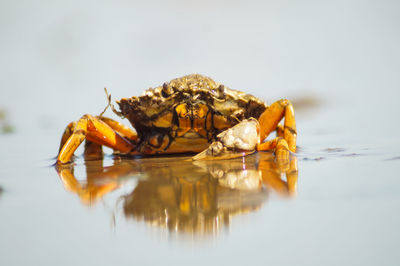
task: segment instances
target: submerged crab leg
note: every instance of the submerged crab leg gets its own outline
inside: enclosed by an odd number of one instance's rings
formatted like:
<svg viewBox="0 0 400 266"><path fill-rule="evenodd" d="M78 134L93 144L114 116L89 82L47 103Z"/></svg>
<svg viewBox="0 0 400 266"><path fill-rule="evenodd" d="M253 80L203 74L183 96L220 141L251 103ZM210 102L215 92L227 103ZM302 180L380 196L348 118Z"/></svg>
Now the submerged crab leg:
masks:
<svg viewBox="0 0 400 266"><path fill-rule="evenodd" d="M74 152L85 139L100 145L104 145L124 153L127 153L136 147L132 143L122 136L106 123L100 119L90 115L85 115L75 123L69 124L63 135L59 152L57 159L57 164L63 164L69 162Z"/></svg>
<svg viewBox="0 0 400 266"><path fill-rule="evenodd" d="M259 119L260 127L260 140L263 141L272 131L277 130L279 136L283 137L283 139L288 144L286 144L280 139L260 144L257 147L258 150L278 149L283 148L287 146L286 148L292 152L296 152L296 136L297 138L296 126L293 107L289 100L283 99L274 103L266 109ZM277 124L284 118L284 122L283 133L282 131L282 127Z"/></svg>

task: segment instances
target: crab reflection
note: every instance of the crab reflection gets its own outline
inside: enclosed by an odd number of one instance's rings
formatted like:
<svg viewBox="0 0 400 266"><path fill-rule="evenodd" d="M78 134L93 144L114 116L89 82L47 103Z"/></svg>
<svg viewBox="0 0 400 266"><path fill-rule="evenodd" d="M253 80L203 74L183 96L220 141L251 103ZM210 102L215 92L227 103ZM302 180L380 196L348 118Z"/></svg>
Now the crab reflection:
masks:
<svg viewBox="0 0 400 266"><path fill-rule="evenodd" d="M59 168L57 171L66 189L78 195L84 205L93 205L109 193L123 187L126 182L133 179L138 181L132 192L121 196L123 213L126 218L132 217L137 220L143 220L149 224L164 227L171 231L195 233L210 233L215 232L223 226L229 225L232 216L249 212L259 209L267 199L269 193L277 193L282 196L294 196L296 192L297 176L297 158L293 156L287 162L276 162L273 153L260 153L233 160L209 161L191 161L189 157L172 157L129 159L116 156L111 166L103 167L103 160L86 160L86 181L80 181L75 177L73 168Z"/></svg>

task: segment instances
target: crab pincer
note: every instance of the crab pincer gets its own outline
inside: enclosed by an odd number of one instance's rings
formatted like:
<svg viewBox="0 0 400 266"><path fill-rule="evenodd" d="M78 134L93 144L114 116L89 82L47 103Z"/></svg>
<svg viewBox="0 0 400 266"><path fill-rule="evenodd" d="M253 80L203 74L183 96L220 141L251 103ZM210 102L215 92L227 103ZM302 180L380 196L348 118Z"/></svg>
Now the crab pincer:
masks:
<svg viewBox="0 0 400 266"><path fill-rule="evenodd" d="M238 124L224 131L217 136L217 141L213 142L207 149L192 157L192 160L204 160L227 159L241 157L255 152L257 146L260 142L259 137L259 123L255 118L251 118L242 121Z"/></svg>

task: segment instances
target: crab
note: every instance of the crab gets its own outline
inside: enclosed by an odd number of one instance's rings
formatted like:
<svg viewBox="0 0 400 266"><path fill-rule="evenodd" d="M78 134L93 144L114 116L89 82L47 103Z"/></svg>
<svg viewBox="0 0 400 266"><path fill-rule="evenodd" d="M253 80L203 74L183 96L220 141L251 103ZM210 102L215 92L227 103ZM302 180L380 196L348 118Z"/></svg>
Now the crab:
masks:
<svg viewBox="0 0 400 266"><path fill-rule="evenodd" d="M226 159L244 156L257 151L274 150L277 159L288 159L290 152L296 153L296 140L297 134L293 107L290 101L286 99L278 100L269 106L261 100L249 94L231 89L205 76L197 74L194 74L171 80L158 87L148 89L140 97L123 98L115 103L119 104L120 112L110 103L111 95L108 106L120 117L128 119L134 128L128 127L112 119L102 116L84 115L77 121L69 123L62 136L61 142L56 164L63 165L70 163L74 153L81 143L86 139L85 154L102 154L101 146L106 146L121 154L134 155L144 155L190 153L199 153L191 159L196 160L205 160ZM277 133L276 137L270 140L265 140L272 131ZM284 119L283 125L279 123Z"/></svg>

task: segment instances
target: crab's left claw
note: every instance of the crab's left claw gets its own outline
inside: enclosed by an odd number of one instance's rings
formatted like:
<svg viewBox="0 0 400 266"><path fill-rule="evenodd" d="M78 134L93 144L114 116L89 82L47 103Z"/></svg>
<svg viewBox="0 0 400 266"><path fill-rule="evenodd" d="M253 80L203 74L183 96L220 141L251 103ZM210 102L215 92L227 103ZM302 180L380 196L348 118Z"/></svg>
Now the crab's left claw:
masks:
<svg viewBox="0 0 400 266"><path fill-rule="evenodd" d="M207 149L192 157L192 160L207 160L228 159L240 157L245 156L254 152L259 141L259 122L255 119L251 118L242 121L238 124L233 127L228 129L217 136L218 140L212 143Z"/></svg>

